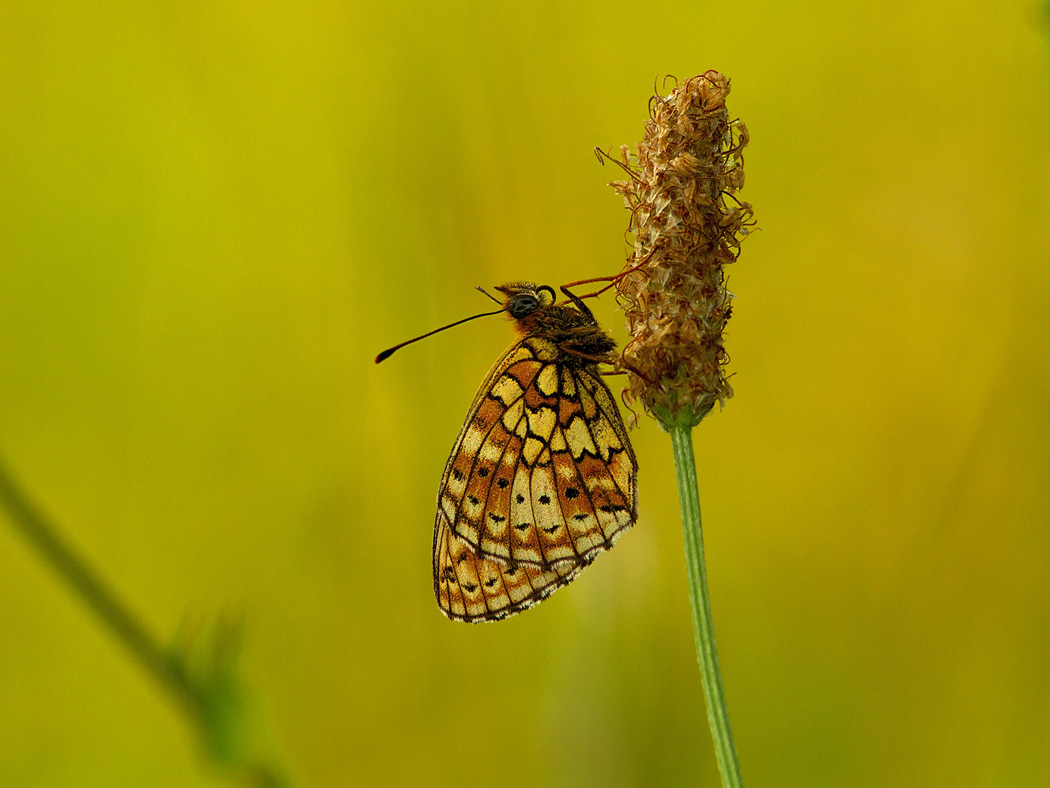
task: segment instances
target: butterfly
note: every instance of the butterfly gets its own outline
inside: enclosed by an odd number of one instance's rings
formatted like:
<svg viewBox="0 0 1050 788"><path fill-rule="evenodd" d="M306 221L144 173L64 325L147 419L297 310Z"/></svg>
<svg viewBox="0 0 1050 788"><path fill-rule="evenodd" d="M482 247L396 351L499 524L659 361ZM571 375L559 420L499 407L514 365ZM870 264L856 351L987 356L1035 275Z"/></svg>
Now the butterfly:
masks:
<svg viewBox="0 0 1050 788"><path fill-rule="evenodd" d="M564 287L560 288L572 304L557 304L554 289L520 281L496 288L504 297L500 309L515 321L518 339L496 362L479 388L447 462L439 487L433 543L433 587L438 606L449 619L471 622L499 620L533 606L570 581L637 520L637 462L613 396L601 377L598 364L611 362L616 342L600 327L584 301Z"/></svg>

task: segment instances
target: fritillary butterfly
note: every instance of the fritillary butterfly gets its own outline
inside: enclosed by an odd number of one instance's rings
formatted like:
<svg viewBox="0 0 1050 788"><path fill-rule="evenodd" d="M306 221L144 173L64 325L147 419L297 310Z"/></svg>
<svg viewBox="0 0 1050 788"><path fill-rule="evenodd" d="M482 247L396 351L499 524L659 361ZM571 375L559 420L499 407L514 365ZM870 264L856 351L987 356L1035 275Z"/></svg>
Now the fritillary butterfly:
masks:
<svg viewBox="0 0 1050 788"><path fill-rule="evenodd" d="M637 462L613 396L602 379L597 364L611 362L616 343L597 323L587 304L565 287L560 289L573 304L557 304L553 288L513 282L497 288L505 297L501 307L514 321L519 338L492 367L474 399L445 468L439 488L433 547L434 592L440 609L452 620L475 622L499 620L533 606L570 581L635 522Z"/></svg>

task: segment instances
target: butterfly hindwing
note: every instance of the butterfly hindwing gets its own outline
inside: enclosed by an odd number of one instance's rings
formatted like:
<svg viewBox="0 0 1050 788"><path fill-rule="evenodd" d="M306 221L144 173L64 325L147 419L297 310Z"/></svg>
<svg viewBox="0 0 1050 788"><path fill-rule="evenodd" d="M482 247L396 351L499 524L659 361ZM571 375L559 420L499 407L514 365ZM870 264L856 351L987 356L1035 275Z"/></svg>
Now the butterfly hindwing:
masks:
<svg viewBox="0 0 1050 788"><path fill-rule="evenodd" d="M492 370L480 388L448 462L441 485L437 531L450 530L449 538L476 552L479 572L488 564L525 567L537 588L554 590L614 541L636 518L634 457L612 395L599 376L588 368L558 363L558 347L544 338L528 337L511 348ZM515 593L508 593L509 604L519 605ZM521 599L534 598L532 590Z"/></svg>
<svg viewBox="0 0 1050 788"><path fill-rule="evenodd" d="M448 528L447 523L439 516L434 538L434 573L435 595L442 611L451 619L470 622L498 620L519 612L543 600L555 590L568 583L585 567L586 563L560 566L545 570L525 565L509 567L499 562L478 556L470 545L461 540Z"/></svg>

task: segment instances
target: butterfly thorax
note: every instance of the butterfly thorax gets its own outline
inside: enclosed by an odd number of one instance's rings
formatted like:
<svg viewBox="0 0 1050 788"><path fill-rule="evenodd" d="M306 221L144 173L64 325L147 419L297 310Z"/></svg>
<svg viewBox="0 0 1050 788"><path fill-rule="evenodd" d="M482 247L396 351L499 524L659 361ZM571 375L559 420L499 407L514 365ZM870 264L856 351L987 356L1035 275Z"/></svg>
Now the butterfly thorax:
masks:
<svg viewBox="0 0 1050 788"><path fill-rule="evenodd" d="M535 337L551 342L562 351L561 362L576 366L591 364L598 360L612 360L611 355L617 346L612 337L602 329L582 301L575 299L577 306L544 303L542 290L553 292L550 288L540 288L530 283L514 283L497 288L507 295L506 308L509 315L514 319L520 338Z"/></svg>
<svg viewBox="0 0 1050 788"><path fill-rule="evenodd" d="M616 349L616 342L594 322L593 317L583 314L572 306L546 305L525 318L518 320L516 326L522 337L533 336L549 340L563 350L565 363L577 361L581 364L593 363L595 358L605 359Z"/></svg>

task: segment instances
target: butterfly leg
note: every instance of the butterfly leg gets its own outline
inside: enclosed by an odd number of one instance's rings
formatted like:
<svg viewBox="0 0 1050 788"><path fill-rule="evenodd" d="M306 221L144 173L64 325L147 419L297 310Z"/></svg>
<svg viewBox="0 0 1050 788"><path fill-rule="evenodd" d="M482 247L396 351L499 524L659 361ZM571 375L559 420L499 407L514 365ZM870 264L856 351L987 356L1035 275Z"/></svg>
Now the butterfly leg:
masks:
<svg viewBox="0 0 1050 788"><path fill-rule="evenodd" d="M615 275L591 278L568 283L561 286L560 290L579 307L581 306L579 299L596 297L615 286L623 277L635 271L648 262L656 250L654 249L635 265ZM594 292L578 296L570 292L568 288L599 282L609 282L606 286Z"/></svg>

